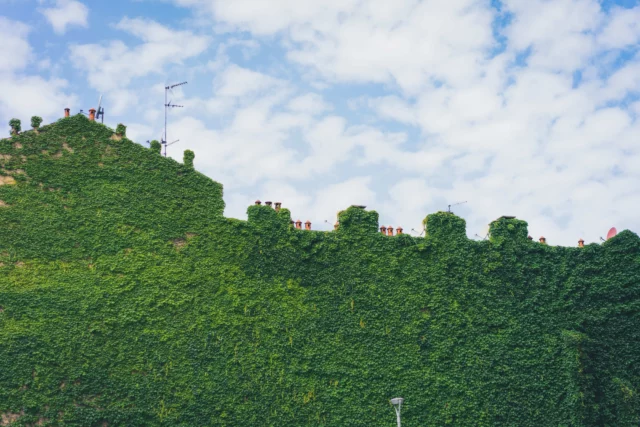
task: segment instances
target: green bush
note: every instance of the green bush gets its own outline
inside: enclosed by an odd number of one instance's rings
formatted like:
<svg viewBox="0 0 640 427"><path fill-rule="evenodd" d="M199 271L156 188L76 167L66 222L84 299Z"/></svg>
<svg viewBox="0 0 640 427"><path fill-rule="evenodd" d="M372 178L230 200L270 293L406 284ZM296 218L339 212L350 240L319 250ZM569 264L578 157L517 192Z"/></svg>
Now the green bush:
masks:
<svg viewBox="0 0 640 427"><path fill-rule="evenodd" d="M194 161L195 155L193 151L189 150L185 150L183 156L183 164L187 167L193 169L194 167Z"/></svg>
<svg viewBox="0 0 640 427"><path fill-rule="evenodd" d="M33 116L31 119L31 125L33 129L38 129L43 120L41 117L37 116Z"/></svg>
<svg viewBox="0 0 640 427"><path fill-rule="evenodd" d="M116 134L123 137L126 136L126 126L122 124L118 124L116 128Z"/></svg>
<svg viewBox="0 0 640 427"><path fill-rule="evenodd" d="M12 135L16 135L21 132L21 121L18 119L14 118L9 121L9 124L11 129L11 133Z"/></svg>
<svg viewBox="0 0 640 427"><path fill-rule="evenodd" d="M152 152L159 154L161 153L161 149L162 147L160 142L156 140L152 140L150 143L150 148Z"/></svg>

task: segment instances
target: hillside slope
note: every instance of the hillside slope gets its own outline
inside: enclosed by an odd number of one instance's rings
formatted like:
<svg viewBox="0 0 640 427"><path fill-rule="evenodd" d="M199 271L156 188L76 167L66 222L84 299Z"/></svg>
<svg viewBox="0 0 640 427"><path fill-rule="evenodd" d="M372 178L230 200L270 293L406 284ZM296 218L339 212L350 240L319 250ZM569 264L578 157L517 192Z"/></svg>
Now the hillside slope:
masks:
<svg viewBox="0 0 640 427"><path fill-rule="evenodd" d="M427 216L425 238L380 235L377 213L351 206L340 214L336 232L299 231L291 226L289 210L250 206L248 222L223 218L222 187L199 173L132 142L82 115L0 141L0 308L0 425L138 426L388 426L395 422L388 398L404 396L403 426L543 426L639 425L640 417L640 238L627 230L603 244L576 248L551 247L527 240L526 222L504 218L492 223L490 241L477 242L466 239L464 220L446 212Z"/></svg>

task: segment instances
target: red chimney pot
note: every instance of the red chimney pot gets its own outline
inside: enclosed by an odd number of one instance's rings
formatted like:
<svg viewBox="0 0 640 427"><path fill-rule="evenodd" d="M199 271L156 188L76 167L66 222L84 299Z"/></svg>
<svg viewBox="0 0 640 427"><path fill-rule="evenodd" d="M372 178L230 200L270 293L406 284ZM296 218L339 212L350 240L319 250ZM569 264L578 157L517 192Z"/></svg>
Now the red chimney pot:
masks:
<svg viewBox="0 0 640 427"><path fill-rule="evenodd" d="M311 225L313 224L309 221L306 221L305 224L305 229L307 230L311 230Z"/></svg>
<svg viewBox="0 0 640 427"><path fill-rule="evenodd" d="M65 113L64 117L66 118L70 117L70 109L68 108L66 108L64 109Z"/></svg>
<svg viewBox="0 0 640 427"><path fill-rule="evenodd" d="M95 119L95 117L96 109L92 108L89 111L89 120L94 121Z"/></svg>
<svg viewBox="0 0 640 427"><path fill-rule="evenodd" d="M300 221L302 220L298 220L295 222L295 226L297 229L301 229L302 222Z"/></svg>
<svg viewBox="0 0 640 427"><path fill-rule="evenodd" d="M381 226L380 229L381 233L384 235L386 235L386 228L385 226Z"/></svg>
<svg viewBox="0 0 640 427"><path fill-rule="evenodd" d="M387 229L387 234L388 236L392 236L394 235L393 232L394 230L392 226L389 226Z"/></svg>
<svg viewBox="0 0 640 427"><path fill-rule="evenodd" d="M255 205L261 205L261 201L260 200L256 200L255 203Z"/></svg>
<svg viewBox="0 0 640 427"><path fill-rule="evenodd" d="M584 240L581 238L578 243L578 246L581 248L585 247L584 246Z"/></svg>

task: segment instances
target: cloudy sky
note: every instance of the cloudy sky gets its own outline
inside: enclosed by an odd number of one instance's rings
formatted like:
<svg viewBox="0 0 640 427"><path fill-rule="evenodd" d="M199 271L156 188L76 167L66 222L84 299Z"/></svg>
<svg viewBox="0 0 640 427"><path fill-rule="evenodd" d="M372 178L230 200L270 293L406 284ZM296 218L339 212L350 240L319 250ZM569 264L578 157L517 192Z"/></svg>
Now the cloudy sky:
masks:
<svg viewBox="0 0 640 427"><path fill-rule="evenodd" d="M255 199L279 201L292 211L294 219L311 220L315 229L331 229L338 211L357 203L379 212L381 224L420 231L423 217L462 201L451 210L466 219L468 236L483 235L486 224L502 215L514 215L529 222L529 232L535 239L544 235L550 244L575 246L579 238L598 243L610 227L640 231L640 1L550 0L149 0L0 0L0 123L17 116L26 125L32 115L41 115L47 123L60 118L66 106L74 113L94 107L104 93L105 123L114 127L120 121L128 126L128 136L139 143L162 137L164 85L184 81L190 82L170 93L171 100L186 107L170 111L168 140L181 140L169 148L169 155L181 162L183 149L194 149L196 168L225 186L226 216L246 218L246 209Z"/></svg>

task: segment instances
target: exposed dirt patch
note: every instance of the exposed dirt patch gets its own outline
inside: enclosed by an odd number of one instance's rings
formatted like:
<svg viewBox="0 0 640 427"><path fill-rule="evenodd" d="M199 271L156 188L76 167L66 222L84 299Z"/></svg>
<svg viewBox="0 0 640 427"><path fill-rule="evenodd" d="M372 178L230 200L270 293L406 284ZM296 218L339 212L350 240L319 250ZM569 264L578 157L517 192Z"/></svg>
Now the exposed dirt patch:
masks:
<svg viewBox="0 0 640 427"><path fill-rule="evenodd" d="M3 185L15 185L16 183L16 181L13 177L9 176L4 176L0 175L0 186Z"/></svg>
<svg viewBox="0 0 640 427"><path fill-rule="evenodd" d="M102 168L103 166L104 168L104 163L100 162L99 161L98 166Z"/></svg>
<svg viewBox="0 0 640 427"><path fill-rule="evenodd" d="M9 154L0 154L0 160L9 160L13 157Z"/></svg>
<svg viewBox="0 0 640 427"><path fill-rule="evenodd" d="M26 265L24 264L26 263L19 261L15 263L15 267L18 268L22 268Z"/></svg>
<svg viewBox="0 0 640 427"><path fill-rule="evenodd" d="M2 200L0 200L0 208L3 207L8 207L9 205L5 202Z"/></svg>
<svg viewBox="0 0 640 427"><path fill-rule="evenodd" d="M122 136L115 134L109 139L116 141L120 141L122 138Z"/></svg>
<svg viewBox="0 0 640 427"><path fill-rule="evenodd" d="M17 142L13 144L14 149L22 149L23 147L24 146L20 143Z"/></svg>
<svg viewBox="0 0 640 427"><path fill-rule="evenodd" d="M74 151L73 148L71 148L65 141L63 144L63 149L71 153L75 152Z"/></svg>
<svg viewBox="0 0 640 427"><path fill-rule="evenodd" d="M185 239L180 238L178 239L173 240L173 244L177 251L178 250L179 250L185 246L187 242L186 241Z"/></svg>
<svg viewBox="0 0 640 427"><path fill-rule="evenodd" d="M53 158L58 159L62 157L63 155L63 153L61 152L57 152L57 153L52 155Z"/></svg>
<svg viewBox="0 0 640 427"><path fill-rule="evenodd" d="M0 426L8 426L15 422L21 417L24 415L24 411L20 411L20 413L16 413L8 412L1 414L0 415Z"/></svg>

